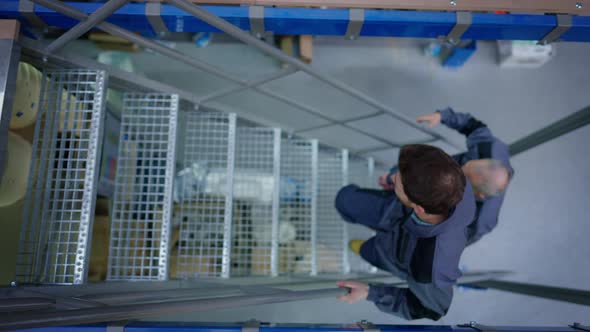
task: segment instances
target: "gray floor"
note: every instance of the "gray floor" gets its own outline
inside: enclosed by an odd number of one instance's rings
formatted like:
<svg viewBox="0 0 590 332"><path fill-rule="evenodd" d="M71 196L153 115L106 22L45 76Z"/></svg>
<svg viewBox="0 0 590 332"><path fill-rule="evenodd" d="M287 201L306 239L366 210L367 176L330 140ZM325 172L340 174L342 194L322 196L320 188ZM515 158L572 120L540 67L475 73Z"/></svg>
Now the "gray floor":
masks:
<svg viewBox="0 0 590 332"><path fill-rule="evenodd" d="M361 90L410 117L414 117L441 107L452 106L458 110L472 113L489 125L499 138L511 142L590 104L590 44L558 44L555 58L540 69L499 69L496 63L494 43L480 43L478 53L459 71L444 70L421 54L420 42L388 39L362 39L353 43L337 38L316 38L313 65ZM590 127L585 127L513 158L516 175L510 187L500 218L500 225L493 233L465 251L461 264L466 270L503 269L514 271L513 280L575 288L590 289L590 234L586 209L590 199L588 185ZM437 323L450 324L475 320L485 324L506 325L563 325L576 321L590 322L590 308L581 306L493 291L457 291L450 313ZM365 319L378 323L407 323L399 319L381 313L369 302L346 306L333 299L169 317L165 319L207 321L239 321L254 318L264 321L287 322L347 323ZM269 86L276 91L284 92L334 117L345 118L370 112L367 107L311 80L305 75L299 74ZM215 105L295 132L322 123L316 117L297 114L295 110L276 104L263 104L264 98L249 93L217 101ZM201 49L179 44L178 49L250 78L277 70L281 65L254 51L230 43ZM134 55L138 69L146 75L204 95L228 84L172 61L162 68L162 58L152 54ZM375 142L336 128L307 132L307 136L319 138L333 145L355 149L374 148ZM387 119L374 119L356 125L392 139L411 140L422 137L418 133ZM396 149L370 153L387 165L396 160ZM444 128L438 131L462 146L464 139ZM431 324L430 320L411 323Z"/></svg>

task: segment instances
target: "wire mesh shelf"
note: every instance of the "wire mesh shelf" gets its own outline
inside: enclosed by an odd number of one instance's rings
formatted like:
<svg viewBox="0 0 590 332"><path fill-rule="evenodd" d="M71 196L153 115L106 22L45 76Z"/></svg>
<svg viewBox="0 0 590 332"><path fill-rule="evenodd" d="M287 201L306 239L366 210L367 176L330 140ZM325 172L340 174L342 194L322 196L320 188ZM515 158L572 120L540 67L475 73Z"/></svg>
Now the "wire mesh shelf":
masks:
<svg viewBox="0 0 590 332"><path fill-rule="evenodd" d="M314 225L316 220L315 211L315 190L317 186L317 163L312 162L317 158L317 141L294 138L286 138L282 139L281 156L280 203L279 236L279 274L310 274L315 272L315 242L316 238Z"/></svg>
<svg viewBox="0 0 590 332"><path fill-rule="evenodd" d="M87 275L98 174L98 163L101 147L105 108L105 88L107 79L104 71L84 70L48 70L44 72L34 137L33 155L29 176L17 262L17 280L26 283L71 284L80 284L85 282Z"/></svg>
<svg viewBox="0 0 590 332"><path fill-rule="evenodd" d="M348 241L345 231L345 223L339 215L334 206L334 200L338 191L346 182L346 172L344 160L347 160L346 151L326 148L319 149L318 164L318 187L317 218L317 241L316 256L318 273L346 273L348 263L346 242Z"/></svg>
<svg viewBox="0 0 590 332"><path fill-rule="evenodd" d="M178 145L184 145L184 153L182 157L183 169L178 173L174 197L180 208L175 215L175 222L180 226L173 231L172 247L177 242L177 254L171 253L170 277L174 278L229 277L229 254L231 243L232 206L233 196L234 157L236 115L208 112L185 112L184 142Z"/></svg>
<svg viewBox="0 0 590 332"><path fill-rule="evenodd" d="M278 218L279 198L280 158L280 129L243 127L237 129L236 138L235 172L234 177L234 215L232 231L231 269L234 276L260 275L278 275Z"/></svg>
<svg viewBox="0 0 590 332"><path fill-rule="evenodd" d="M167 280L168 245L172 207L172 187L175 165L176 130L178 113L178 99L177 95L130 93L125 95L121 124L121 131L119 145L119 156L112 216L111 237L107 280Z"/></svg>

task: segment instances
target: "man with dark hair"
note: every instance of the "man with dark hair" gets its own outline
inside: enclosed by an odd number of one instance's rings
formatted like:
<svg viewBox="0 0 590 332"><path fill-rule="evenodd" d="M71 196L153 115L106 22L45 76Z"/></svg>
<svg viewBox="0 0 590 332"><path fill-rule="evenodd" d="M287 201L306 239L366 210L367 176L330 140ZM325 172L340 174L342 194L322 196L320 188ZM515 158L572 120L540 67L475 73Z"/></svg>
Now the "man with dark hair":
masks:
<svg viewBox="0 0 590 332"><path fill-rule="evenodd" d="M448 311L453 295L453 286L461 274L458 268L459 260L467 241L466 227L473 219L475 208L474 194L459 165L449 156L438 148L425 145L407 145L402 148L399 157L399 170L393 177L394 191L385 191L364 189L352 184L341 189L336 198L336 208L346 221L365 225L376 231L376 235L367 241L353 240L350 244L351 249L373 265L406 280L409 288L376 284L366 285L358 282L340 281L337 286L350 288L352 292L338 299L350 303L365 299L374 302L380 310L409 319L429 318L437 320Z"/></svg>
<svg viewBox="0 0 590 332"><path fill-rule="evenodd" d="M422 116L417 118L417 122L425 122L431 128L441 123L465 135L467 140L467 152L452 157L460 164L464 173L472 186L476 199L476 216L468 228L468 245L472 244L491 231L496 227L505 192L514 172L509 160L510 156L508 146L503 142L494 136L486 125L467 113L454 112L451 108ZM385 190L393 190L393 179L398 167L393 167L389 173L380 177L379 183Z"/></svg>

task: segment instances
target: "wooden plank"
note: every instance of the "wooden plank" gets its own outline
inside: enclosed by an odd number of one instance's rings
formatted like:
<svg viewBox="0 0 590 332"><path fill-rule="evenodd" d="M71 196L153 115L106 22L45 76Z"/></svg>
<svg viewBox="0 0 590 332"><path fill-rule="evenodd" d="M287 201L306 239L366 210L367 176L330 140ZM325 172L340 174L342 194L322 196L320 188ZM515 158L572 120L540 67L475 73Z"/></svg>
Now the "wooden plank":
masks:
<svg viewBox="0 0 590 332"><path fill-rule="evenodd" d="M0 39L7 39L18 40L18 38L20 26L19 22L16 20L1 20L0 18Z"/></svg>
<svg viewBox="0 0 590 332"><path fill-rule="evenodd" d="M299 43L300 57L304 62L308 63L308 64L312 62L313 50L313 40L311 35L301 35L299 38Z"/></svg>

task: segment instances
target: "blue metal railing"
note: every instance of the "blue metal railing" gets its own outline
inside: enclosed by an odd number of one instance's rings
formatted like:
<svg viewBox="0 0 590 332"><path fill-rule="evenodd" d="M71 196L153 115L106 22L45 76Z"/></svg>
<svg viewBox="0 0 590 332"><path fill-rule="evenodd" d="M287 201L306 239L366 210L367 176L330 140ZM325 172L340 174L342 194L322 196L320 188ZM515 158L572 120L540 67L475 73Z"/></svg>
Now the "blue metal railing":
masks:
<svg viewBox="0 0 590 332"><path fill-rule="evenodd" d="M556 327L507 326L481 326L476 324L466 325L377 325L373 326L381 332L475 332L481 329L487 329L497 332L579 332L584 330L575 328L570 326ZM189 323L138 322L140 323L133 323L123 326L114 324L113 326L120 326L124 332L242 332L244 324ZM294 324L286 325L279 325L261 324L258 328L260 332L355 332L364 330L359 324L341 325ZM20 331L35 332L106 332L109 325L107 324L95 325L74 326L39 328Z"/></svg>
<svg viewBox="0 0 590 332"><path fill-rule="evenodd" d="M451 12L432 12L366 9L360 36L373 36L434 38L447 35L456 24L456 14ZM349 9L291 8L266 8L264 12L264 24L267 31L285 35L332 35L345 36L349 20ZM462 38L481 40L540 40L557 26L557 15L498 14L488 13L473 13L473 22ZM128 30L139 32L147 36L156 36L146 16L145 3L128 3L106 20ZM219 32L216 28L170 5L163 4L161 8L161 18L170 32ZM250 30L249 9L244 6L202 6L207 10L244 30ZM572 27L561 36L560 40L569 41L590 42L590 16L572 16ZM72 28L78 21L64 16L49 9L36 5L34 10L36 15L48 25L66 29ZM26 28L30 23L19 11L18 0L0 0L0 18L19 19ZM68 2L66 3L88 14L97 10L103 3Z"/></svg>

